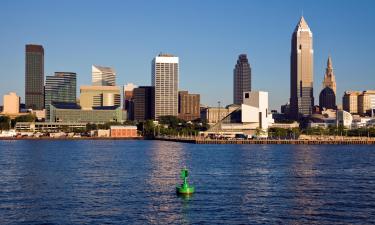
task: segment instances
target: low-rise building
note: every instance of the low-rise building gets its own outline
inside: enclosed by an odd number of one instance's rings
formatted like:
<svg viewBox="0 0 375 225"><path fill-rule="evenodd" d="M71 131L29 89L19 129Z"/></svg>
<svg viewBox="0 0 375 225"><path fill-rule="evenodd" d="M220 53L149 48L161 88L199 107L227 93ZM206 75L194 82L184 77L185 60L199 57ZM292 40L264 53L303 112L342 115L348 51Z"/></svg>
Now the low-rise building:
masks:
<svg viewBox="0 0 375 225"><path fill-rule="evenodd" d="M52 122L64 122L66 123L70 122L85 123L94 123L94 124L110 122L124 122L124 117L123 119L124 113L120 107L100 107L94 108L90 110L81 109L78 105L74 104L52 104L50 110L50 115L51 113L50 120Z"/></svg>
<svg viewBox="0 0 375 225"><path fill-rule="evenodd" d="M352 124L353 119L352 115L348 112L343 110L339 110L338 112L337 110L337 126L343 126L350 129Z"/></svg>
<svg viewBox="0 0 375 225"><path fill-rule="evenodd" d="M206 120L208 124L212 125L218 122L227 116L231 113L241 107L240 106L240 105L231 104L233 105L229 105L224 108L222 107L201 107L201 119Z"/></svg>
<svg viewBox="0 0 375 225"><path fill-rule="evenodd" d="M268 92L258 91L253 91L249 92L244 92L243 100L243 104L209 129L208 131L204 133L205 135L225 133L239 134L254 135L265 137L267 136L267 131L270 125L274 123L272 116L268 108Z"/></svg>
<svg viewBox="0 0 375 225"><path fill-rule="evenodd" d="M76 123L74 122L66 123L46 122L17 122L15 126L15 130L19 132L57 132L62 131L68 129L76 129L74 128L81 129L85 129L86 127L86 123Z"/></svg>
<svg viewBox="0 0 375 225"><path fill-rule="evenodd" d="M111 126L110 129L110 136L113 137L137 137L137 127L135 126Z"/></svg>

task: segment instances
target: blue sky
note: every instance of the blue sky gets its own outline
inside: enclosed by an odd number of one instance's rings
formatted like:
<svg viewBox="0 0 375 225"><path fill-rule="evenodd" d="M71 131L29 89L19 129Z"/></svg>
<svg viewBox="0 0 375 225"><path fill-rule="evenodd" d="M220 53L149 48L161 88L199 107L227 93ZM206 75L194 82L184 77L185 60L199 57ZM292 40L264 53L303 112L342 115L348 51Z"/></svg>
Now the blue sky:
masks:
<svg viewBox="0 0 375 225"><path fill-rule="evenodd" d="M264 90L269 92L270 107L278 110L289 98L290 66L290 38L302 12L314 35L314 88L315 104L317 104L328 55L331 54L337 82L338 100L340 104L344 90L358 90L375 89L375 1L354 0L276 1L216 1L210 0L174 1L170 0L104 1L31 1L1 0L0 5L0 96L10 91L16 91L24 100L24 45L28 43L42 44L45 49L45 75L50 75L57 71L69 71L78 73L78 85L91 84L91 65L96 64L114 67L117 72L117 85L133 82L138 85L151 85L151 59L160 52L175 54L180 57L180 89L201 94L201 103L216 106L219 99L224 105L232 103L233 68L240 53L247 53L252 69L252 86L254 90Z"/></svg>

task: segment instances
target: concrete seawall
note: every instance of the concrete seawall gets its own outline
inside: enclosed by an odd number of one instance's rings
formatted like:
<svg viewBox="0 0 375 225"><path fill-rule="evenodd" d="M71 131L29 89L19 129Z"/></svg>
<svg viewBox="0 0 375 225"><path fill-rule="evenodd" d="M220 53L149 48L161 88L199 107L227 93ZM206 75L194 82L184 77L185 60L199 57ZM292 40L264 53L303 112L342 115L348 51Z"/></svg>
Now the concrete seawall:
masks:
<svg viewBox="0 0 375 225"><path fill-rule="evenodd" d="M179 142L198 144L294 144L317 145L322 144L345 145L358 144L363 145L363 144L367 145L371 145L375 144L375 138L369 139L370 138L356 139L337 139L331 140L327 139L317 140L279 140L271 140L267 139L257 140L253 139L249 140L234 140L212 139L190 138L169 138L157 137L156 140Z"/></svg>

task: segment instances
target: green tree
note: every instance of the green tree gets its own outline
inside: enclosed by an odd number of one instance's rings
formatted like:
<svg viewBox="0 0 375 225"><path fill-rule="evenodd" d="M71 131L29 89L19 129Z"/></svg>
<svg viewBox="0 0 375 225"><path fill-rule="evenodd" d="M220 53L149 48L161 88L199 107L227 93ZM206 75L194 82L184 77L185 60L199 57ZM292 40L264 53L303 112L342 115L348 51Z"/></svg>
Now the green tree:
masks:
<svg viewBox="0 0 375 225"><path fill-rule="evenodd" d="M11 124L11 119L7 116L0 116L0 130L8 130L12 127L9 126L11 126L10 122Z"/></svg>

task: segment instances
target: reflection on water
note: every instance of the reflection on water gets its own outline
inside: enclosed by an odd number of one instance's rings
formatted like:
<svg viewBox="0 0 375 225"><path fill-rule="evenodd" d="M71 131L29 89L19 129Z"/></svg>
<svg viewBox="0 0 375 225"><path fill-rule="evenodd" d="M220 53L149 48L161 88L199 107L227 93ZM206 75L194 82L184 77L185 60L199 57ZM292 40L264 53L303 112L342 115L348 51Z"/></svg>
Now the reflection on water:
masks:
<svg viewBox="0 0 375 225"><path fill-rule="evenodd" d="M374 221L375 209L375 153L372 146L315 146L293 145L196 145L170 142L148 141L0 141L0 212L1 224L130 224L356 224L367 224ZM179 175L180 169L185 166L190 170L190 183L196 187L196 193L189 197L176 196L175 186L181 182Z"/></svg>
<svg viewBox="0 0 375 225"><path fill-rule="evenodd" d="M182 215L168 212L180 211L176 202L175 186L180 181L177 179L181 168L185 164L186 160L181 144L177 143L160 142L156 142L151 150L151 154L150 156L152 167L149 178L148 179L146 192L150 199L146 202L149 202L149 210L154 212L156 212L145 216L149 224L168 224L174 221L180 221ZM160 218L159 214L164 216Z"/></svg>

